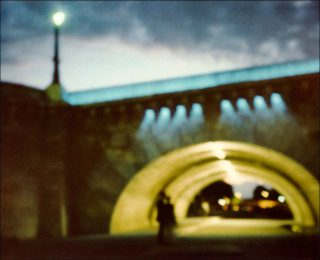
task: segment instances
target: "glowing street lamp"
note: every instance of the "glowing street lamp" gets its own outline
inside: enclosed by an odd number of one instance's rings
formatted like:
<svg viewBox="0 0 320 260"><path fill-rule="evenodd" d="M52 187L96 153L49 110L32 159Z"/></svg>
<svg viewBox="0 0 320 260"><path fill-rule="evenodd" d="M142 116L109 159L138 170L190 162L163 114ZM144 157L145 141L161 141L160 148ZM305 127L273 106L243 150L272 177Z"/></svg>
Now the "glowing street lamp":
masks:
<svg viewBox="0 0 320 260"><path fill-rule="evenodd" d="M58 26L59 27L63 23L65 18L65 14L62 12L57 12L53 15L52 19L54 23L54 25Z"/></svg>
<svg viewBox="0 0 320 260"><path fill-rule="evenodd" d="M54 69L53 80L52 84L56 84L60 85L59 72L59 33L60 27L63 23L65 19L65 14L62 12L57 12L53 14L52 18L54 25L54 59L53 57L54 65Z"/></svg>
<svg viewBox="0 0 320 260"><path fill-rule="evenodd" d="M54 70L52 83L50 84L46 90L48 97L53 101L60 102L62 99L62 91L60 83L59 72L59 33L60 27L63 23L65 19L65 14L62 12L57 12L53 14L52 19L54 26L54 55L53 59L54 65Z"/></svg>

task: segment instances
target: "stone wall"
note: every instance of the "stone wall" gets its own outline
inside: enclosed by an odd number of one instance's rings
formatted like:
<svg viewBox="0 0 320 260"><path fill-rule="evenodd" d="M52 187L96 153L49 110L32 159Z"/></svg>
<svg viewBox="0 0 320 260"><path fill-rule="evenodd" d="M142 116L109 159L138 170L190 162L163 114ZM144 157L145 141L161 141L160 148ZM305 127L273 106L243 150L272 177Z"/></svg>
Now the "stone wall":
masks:
<svg viewBox="0 0 320 260"><path fill-rule="evenodd" d="M289 79L228 86L219 89L150 97L140 99L85 106L71 106L61 103L53 104L40 95L29 104L24 101L31 95L13 98L7 94L2 98L1 165L1 196L3 202L1 206L2 224L1 228L2 236L33 237L53 237L67 234L73 236L108 232L111 215L117 199L134 174L148 163L171 150L181 147L207 141L226 140L248 142L268 147L281 152L298 161L319 178L319 116L318 112L319 80L318 75L307 75ZM270 96L269 89L281 93L288 109L280 111L271 106L264 109L221 111L219 106L222 99L229 99L234 104L237 99L242 97L250 101L255 94L263 95L268 106ZM184 105L185 110L181 110L182 115L166 118L160 123L161 107L168 107L173 115L178 105ZM203 115L191 115L192 102L202 104ZM153 109L156 118L146 124L143 123L146 109Z"/></svg>

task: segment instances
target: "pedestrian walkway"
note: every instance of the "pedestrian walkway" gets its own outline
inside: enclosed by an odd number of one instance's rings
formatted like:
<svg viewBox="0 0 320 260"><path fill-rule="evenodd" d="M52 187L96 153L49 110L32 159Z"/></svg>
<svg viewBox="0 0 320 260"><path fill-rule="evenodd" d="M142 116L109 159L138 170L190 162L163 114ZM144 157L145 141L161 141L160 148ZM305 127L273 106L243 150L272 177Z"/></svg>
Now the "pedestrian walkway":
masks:
<svg viewBox="0 0 320 260"><path fill-rule="evenodd" d="M117 260L165 260L181 259L192 260L227 259L231 260L236 259L288 259L308 259L312 260L317 258L318 252L316 235L307 235L296 234L292 235L281 235L264 237L260 236L243 236L239 237L231 236L209 236L177 237L171 244L161 245L157 244L155 235L108 236L94 236L60 240L39 240L17 241L2 241L2 255L1 259L8 260L98 260L106 259Z"/></svg>

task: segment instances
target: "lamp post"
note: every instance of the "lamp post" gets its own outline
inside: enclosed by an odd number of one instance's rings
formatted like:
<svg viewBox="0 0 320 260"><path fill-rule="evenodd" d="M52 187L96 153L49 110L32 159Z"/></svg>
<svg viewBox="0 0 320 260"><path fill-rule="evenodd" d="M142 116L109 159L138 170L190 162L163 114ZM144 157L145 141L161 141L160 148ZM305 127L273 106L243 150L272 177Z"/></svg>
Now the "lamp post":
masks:
<svg viewBox="0 0 320 260"><path fill-rule="evenodd" d="M62 12L55 12L52 18L54 25L54 55L53 59L54 63L54 69L53 80L52 84L56 84L60 85L59 70L59 35L60 27L63 23L65 18L65 14Z"/></svg>
<svg viewBox="0 0 320 260"><path fill-rule="evenodd" d="M51 84L47 87L46 91L47 95L51 101L59 102L62 101L62 92L59 75L59 35L60 27L63 23L65 19L65 14L62 12L57 12L53 14L52 19L54 26L54 55L53 59L54 65L54 69L53 78Z"/></svg>
<svg viewBox="0 0 320 260"><path fill-rule="evenodd" d="M65 158L63 153L54 153L47 151L48 157L48 162L53 165L61 165L56 167L48 167L39 177L39 213L38 236L40 238L59 238L67 236L67 220L65 188L65 171L63 167L59 162L64 162ZM41 136L46 140L40 144L41 149L46 150L50 148L54 151L57 151L63 149L64 139L65 137L61 134L62 128L63 130L64 119L57 119L61 112L55 108L64 104L62 97L62 90L59 77L59 31L60 27L64 21L65 15L61 12L57 12L52 17L54 28L54 55L53 59L54 65L54 70L52 83L47 87L46 92L48 99L45 103L45 118L43 123Z"/></svg>

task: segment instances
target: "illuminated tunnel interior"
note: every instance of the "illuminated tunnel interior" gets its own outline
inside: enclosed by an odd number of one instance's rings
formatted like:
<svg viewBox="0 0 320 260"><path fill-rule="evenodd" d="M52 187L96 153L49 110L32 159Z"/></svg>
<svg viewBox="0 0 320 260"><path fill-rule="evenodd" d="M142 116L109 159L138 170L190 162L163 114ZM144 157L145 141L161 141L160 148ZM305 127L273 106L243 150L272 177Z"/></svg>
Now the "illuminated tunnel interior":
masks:
<svg viewBox="0 0 320 260"><path fill-rule="evenodd" d="M222 100L220 104L221 112L215 124L215 132L203 137L205 127L204 108L198 103L193 104L189 113L183 105L178 105L174 113L167 107L161 108L157 115L151 108L146 110L137 135L147 150L151 163L136 174L123 191L118 200L111 221L111 233L123 233L153 231L157 229L155 205L159 192L163 190L169 195L174 206L179 231L183 234L200 232L217 233L220 226L230 226L230 230L237 231L250 228L288 226L313 228L318 226L319 208L319 192L318 181L305 168L289 157L272 149L252 144L252 136L263 129L270 133L262 133L267 142L272 143L272 138L278 138L279 131L284 131L279 125L283 124L284 129L290 125L291 131L299 132L298 125L288 111L280 94L272 93L269 101L260 96L255 96L251 105L241 97L233 104L228 100ZM206 195L208 189L218 183L229 185L233 191L229 196L221 196L212 201ZM198 208L193 208L199 198L202 200ZM159 146L168 153L159 154ZM192 210L202 210L202 214L192 213ZM269 130L274 124L278 125L277 129ZM226 141L207 142L207 140L220 140ZM262 198L257 198L257 191ZM224 134L222 140L219 132Z"/></svg>
<svg viewBox="0 0 320 260"><path fill-rule="evenodd" d="M188 222L187 214L191 204L196 196L207 186L218 181L223 181L236 184L239 180L262 182L275 189L280 194L276 197L281 203L284 199L293 216L277 222L273 220L269 222L265 220L259 223L265 225L289 225L313 228L318 225L317 220L319 216L319 189L317 180L305 169L300 165L284 155L266 148L255 145L236 142L208 142L179 149L159 158L140 171L130 182L122 193L118 201L112 218L111 233L125 233L155 230L156 224L154 217L157 195L163 190L170 196L175 208L175 215L183 233L188 233L183 231L184 225L188 231L196 223L204 223L200 220ZM214 233L215 223L221 225L231 222L239 227L245 227L254 223L259 224L256 219L253 223L240 221L234 222L234 218L228 220L209 218L209 225ZM273 202L264 199L265 206ZM261 195L267 197L267 190L263 191ZM222 205L227 199L222 197L225 201L219 200Z"/></svg>

